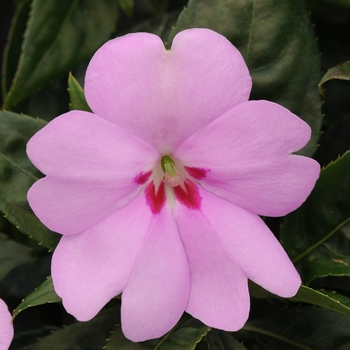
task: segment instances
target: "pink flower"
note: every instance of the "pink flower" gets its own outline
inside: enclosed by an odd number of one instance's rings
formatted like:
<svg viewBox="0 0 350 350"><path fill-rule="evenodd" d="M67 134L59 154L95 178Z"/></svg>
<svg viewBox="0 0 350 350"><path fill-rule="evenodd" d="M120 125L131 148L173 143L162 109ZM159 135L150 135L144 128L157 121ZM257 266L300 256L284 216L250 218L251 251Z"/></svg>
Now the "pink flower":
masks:
<svg viewBox="0 0 350 350"><path fill-rule="evenodd" d="M5 302L1 299L0 300L0 350L8 350L13 338L14 332L12 320L12 317Z"/></svg>
<svg viewBox="0 0 350 350"><path fill-rule="evenodd" d="M247 278L281 297L292 297L297 291L302 281L282 247L258 215L282 216L296 209L309 195L319 175L319 164L312 159L291 154L303 147L310 138L310 126L284 108L269 101L248 101L251 88L251 78L241 54L226 38L208 29L190 29L177 34L170 51L165 50L162 41L157 36L145 33L131 34L109 41L96 52L89 65L85 80L85 92L88 103L94 113L72 111L58 117L36 134L28 143L28 154L32 162L47 176L34 184L28 194L30 205L43 224L64 235L53 255L52 274L55 288L67 311L82 321L92 319L110 299L123 292L121 313L123 332L131 340L140 341L161 336L173 327L185 311L212 327L230 331L239 330L247 320L250 308Z"/></svg>

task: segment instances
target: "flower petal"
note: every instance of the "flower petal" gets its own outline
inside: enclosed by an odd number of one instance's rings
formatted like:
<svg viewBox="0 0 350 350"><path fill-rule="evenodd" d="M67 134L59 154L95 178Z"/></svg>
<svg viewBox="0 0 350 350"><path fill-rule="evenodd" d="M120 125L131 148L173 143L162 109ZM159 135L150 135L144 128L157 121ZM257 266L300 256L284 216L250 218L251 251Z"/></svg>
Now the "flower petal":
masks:
<svg viewBox="0 0 350 350"><path fill-rule="evenodd" d="M250 303L246 277L241 269L225 248L218 238L216 233L211 225L200 210L192 210L183 205L176 202L174 210L174 216L189 260L191 275L191 287L189 299L186 311L209 326L229 331L235 331L241 328L247 320L249 315Z"/></svg>
<svg viewBox="0 0 350 350"><path fill-rule="evenodd" d="M281 245L263 221L255 214L253 214L235 205L204 190L201 190L202 202L202 212L226 250L238 264L248 278L272 293L284 297L291 297L296 294L301 284L300 276Z"/></svg>
<svg viewBox="0 0 350 350"><path fill-rule="evenodd" d="M32 161L47 177L36 182L28 192L28 202L35 213L44 224L52 230L64 234L74 234L84 231L101 220L107 217L126 204L139 193L141 181L159 159L160 155L154 148L142 140L122 130L117 126L93 114L80 111L72 111L55 119L42 129L29 142L27 148L28 155Z"/></svg>
<svg viewBox="0 0 350 350"><path fill-rule="evenodd" d="M118 186L111 187L110 184L102 184L90 182L86 183L77 181L69 181L47 176L34 184L30 189L27 196L31 207L36 215L42 222L46 226L53 231L67 235L76 234L85 231L118 210L139 194L140 190L134 183L123 186Z"/></svg>
<svg viewBox="0 0 350 350"><path fill-rule="evenodd" d="M5 302L1 299L0 300L0 350L8 350L13 338L14 332L12 320L12 317Z"/></svg>
<svg viewBox="0 0 350 350"><path fill-rule="evenodd" d="M188 298L190 285L190 276L187 258L173 217L170 208L167 204L159 214L153 216L145 239L129 280L122 296L121 322L124 335L133 341L141 341L162 336L176 324L185 310Z"/></svg>
<svg viewBox="0 0 350 350"><path fill-rule="evenodd" d="M151 212L145 204L144 196L139 196L126 206L95 226L83 233L70 236L63 236L53 255L52 264L52 274L55 291L62 298L65 309L81 321L86 321L94 317L109 300L122 292L126 284L136 258L140 250L152 216Z"/></svg>
<svg viewBox="0 0 350 350"><path fill-rule="evenodd" d="M181 160L182 164L189 167L203 169L200 181L204 188L252 212L269 216L282 216L294 210L302 204L310 193L319 175L320 167L318 163L310 158L289 154L302 148L310 139L311 131L309 126L303 121L286 109L274 103L266 101L249 101L234 108L193 135L187 140L173 153L173 157Z"/></svg>
<svg viewBox="0 0 350 350"><path fill-rule="evenodd" d="M225 37L208 29L186 29L175 36L170 52L166 50L159 36L146 33L131 34L109 41L96 52L88 67L85 80L85 92L87 100L92 110L99 115L117 124L126 130L144 139L164 154L170 153L174 148L196 131L241 102L248 100L251 88L251 80L248 70L240 53Z"/></svg>
<svg viewBox="0 0 350 350"><path fill-rule="evenodd" d="M37 168L46 175L51 175L63 179L83 181L92 181L96 183L106 183L123 187L133 182L134 178L142 172L150 171L159 159L160 155L154 148L139 138L126 132L116 125L105 120L91 113L80 111L71 111L56 118L48 124L31 138L27 146L27 152L30 159Z"/></svg>

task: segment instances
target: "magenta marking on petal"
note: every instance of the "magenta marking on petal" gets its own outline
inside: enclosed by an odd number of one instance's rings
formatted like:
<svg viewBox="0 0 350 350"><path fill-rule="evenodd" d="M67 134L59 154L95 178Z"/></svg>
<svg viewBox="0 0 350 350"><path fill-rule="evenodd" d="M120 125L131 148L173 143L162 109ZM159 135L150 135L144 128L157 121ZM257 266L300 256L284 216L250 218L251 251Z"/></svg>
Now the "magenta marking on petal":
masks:
<svg viewBox="0 0 350 350"><path fill-rule="evenodd" d="M176 197L180 202L181 203L190 209L200 209L202 199L199 193L199 191L197 185L192 181L186 178L184 183L185 189L184 189L180 186L174 187L174 192Z"/></svg>
<svg viewBox="0 0 350 350"><path fill-rule="evenodd" d="M194 167L190 167L184 166L185 169L190 176L198 180L200 180L206 177L206 173L210 171L209 169L199 168Z"/></svg>
<svg viewBox="0 0 350 350"><path fill-rule="evenodd" d="M151 175L152 173L152 171L151 171L144 173L142 172L134 178L134 182L141 185L141 184L145 184Z"/></svg>
<svg viewBox="0 0 350 350"><path fill-rule="evenodd" d="M161 182L157 191L156 193L154 182L152 181L146 186L145 191L146 201L151 210L153 214L157 214L161 212L162 208L163 208L166 200L165 190L165 186L164 182Z"/></svg>

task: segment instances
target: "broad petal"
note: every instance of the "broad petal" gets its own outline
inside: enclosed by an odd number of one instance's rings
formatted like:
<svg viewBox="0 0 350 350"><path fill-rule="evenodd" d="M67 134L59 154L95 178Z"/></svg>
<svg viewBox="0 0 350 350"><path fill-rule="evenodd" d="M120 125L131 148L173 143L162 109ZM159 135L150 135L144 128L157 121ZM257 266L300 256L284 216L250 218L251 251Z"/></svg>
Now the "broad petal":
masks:
<svg viewBox="0 0 350 350"><path fill-rule="evenodd" d="M55 119L36 134L29 142L27 148L28 155L32 161L47 177L36 182L28 192L28 201L33 210L43 223L52 230L64 234L74 234L84 231L101 220L107 217L126 204L139 193L140 179L152 169L160 156L157 150L142 140L122 130L118 126L90 113L79 111L72 111Z"/></svg>
<svg viewBox="0 0 350 350"><path fill-rule="evenodd" d="M142 172L150 171L159 159L160 155L154 148L142 140L126 132L116 125L105 120L91 113L80 111L71 111L56 118L48 124L31 138L27 145L27 152L30 159L37 168L46 175L51 175L60 179L77 180L81 182L92 181L96 183L105 183L124 186L133 182L134 178Z"/></svg>
<svg viewBox="0 0 350 350"><path fill-rule="evenodd" d="M5 302L1 299L0 300L0 350L8 350L13 338L14 332L12 320L12 317Z"/></svg>
<svg viewBox="0 0 350 350"><path fill-rule="evenodd" d="M140 190L135 183L131 183L114 187L109 184L104 184L89 182L69 181L48 176L34 183L27 195L30 206L36 215L42 222L46 226L53 231L66 235L76 234L86 230L112 214L122 207L139 194Z"/></svg>
<svg viewBox="0 0 350 350"><path fill-rule="evenodd" d="M216 233L217 238L220 240L227 251L238 264L248 278L272 293L284 297L291 297L296 294L301 284L300 276L281 245L263 221L255 214L253 214L235 205L204 190L200 190L202 198L202 209L203 214Z"/></svg>
<svg viewBox="0 0 350 350"><path fill-rule="evenodd" d="M186 311L209 326L229 331L235 331L241 328L247 320L249 315L250 303L246 277L241 269L235 261L226 250L224 246L217 236L216 232L200 210L192 210L183 205L176 202L174 210L174 215L189 260L191 275L191 287L189 299Z"/></svg>
<svg viewBox="0 0 350 350"><path fill-rule="evenodd" d="M80 321L87 321L94 317L109 300L122 292L127 282L136 258L139 253L151 219L151 212L145 204L144 196L139 196L125 207L90 229L83 233L70 236L63 236L53 255L52 264L52 274L55 290L62 299L65 309Z"/></svg>
<svg viewBox="0 0 350 350"><path fill-rule="evenodd" d="M188 299L190 284L190 273L187 258L173 217L170 209L167 204L160 213L153 216L145 239L129 280L122 296L121 322L124 335L133 341L141 341L162 336L176 324L184 312Z"/></svg>
<svg viewBox="0 0 350 350"><path fill-rule="evenodd" d="M126 130L142 138L154 146L164 154L169 153L178 145L196 131L241 102L248 100L251 87L251 80L248 70L240 53L226 38L208 29L186 29L175 36L170 52L166 50L160 38L152 34L144 33L131 34L111 40L99 49L92 59L87 70L85 81L85 92L87 100L92 110L99 115L117 124Z"/></svg>
<svg viewBox="0 0 350 350"><path fill-rule="evenodd" d="M310 127L303 121L286 109L274 103L266 101L250 101L241 104L196 133L183 143L173 154L174 158L180 159L183 165L197 169L202 169L201 185L206 189L229 201L257 214L271 216L282 216L294 210L302 204L311 192L319 175L320 167L318 163L312 159L291 154L304 146L310 138L311 132Z"/></svg>

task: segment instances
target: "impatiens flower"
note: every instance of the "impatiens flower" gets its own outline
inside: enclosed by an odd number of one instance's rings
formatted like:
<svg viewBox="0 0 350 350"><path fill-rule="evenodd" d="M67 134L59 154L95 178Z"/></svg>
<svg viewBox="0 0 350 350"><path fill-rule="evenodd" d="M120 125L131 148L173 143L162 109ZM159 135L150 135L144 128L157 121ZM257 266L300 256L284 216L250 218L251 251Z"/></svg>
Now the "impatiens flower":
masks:
<svg viewBox="0 0 350 350"><path fill-rule="evenodd" d="M239 330L247 320L250 306L247 280L251 280L273 293L283 297L294 296L301 283L299 275L280 244L259 216L282 216L294 210L305 201L319 175L319 164L312 159L292 154L305 146L310 138L310 126L282 106L266 101L248 101L252 81L240 52L224 37L208 29L191 29L179 33L174 39L171 50L166 50L160 38L148 33L131 34L109 41L96 52L88 67L85 80L86 99L93 113L75 110L59 116L40 131L29 141L27 150L30 160L47 176L35 183L28 193L29 204L45 226L64 235L53 255L52 274L55 289L67 311L83 322L93 318L110 299L122 292L121 321L124 334L134 342L162 336L173 327L185 311L209 326L229 331Z"/></svg>
<svg viewBox="0 0 350 350"><path fill-rule="evenodd" d="M14 332L12 320L12 317L5 302L1 299L0 300L0 350L8 350L13 338Z"/></svg>

